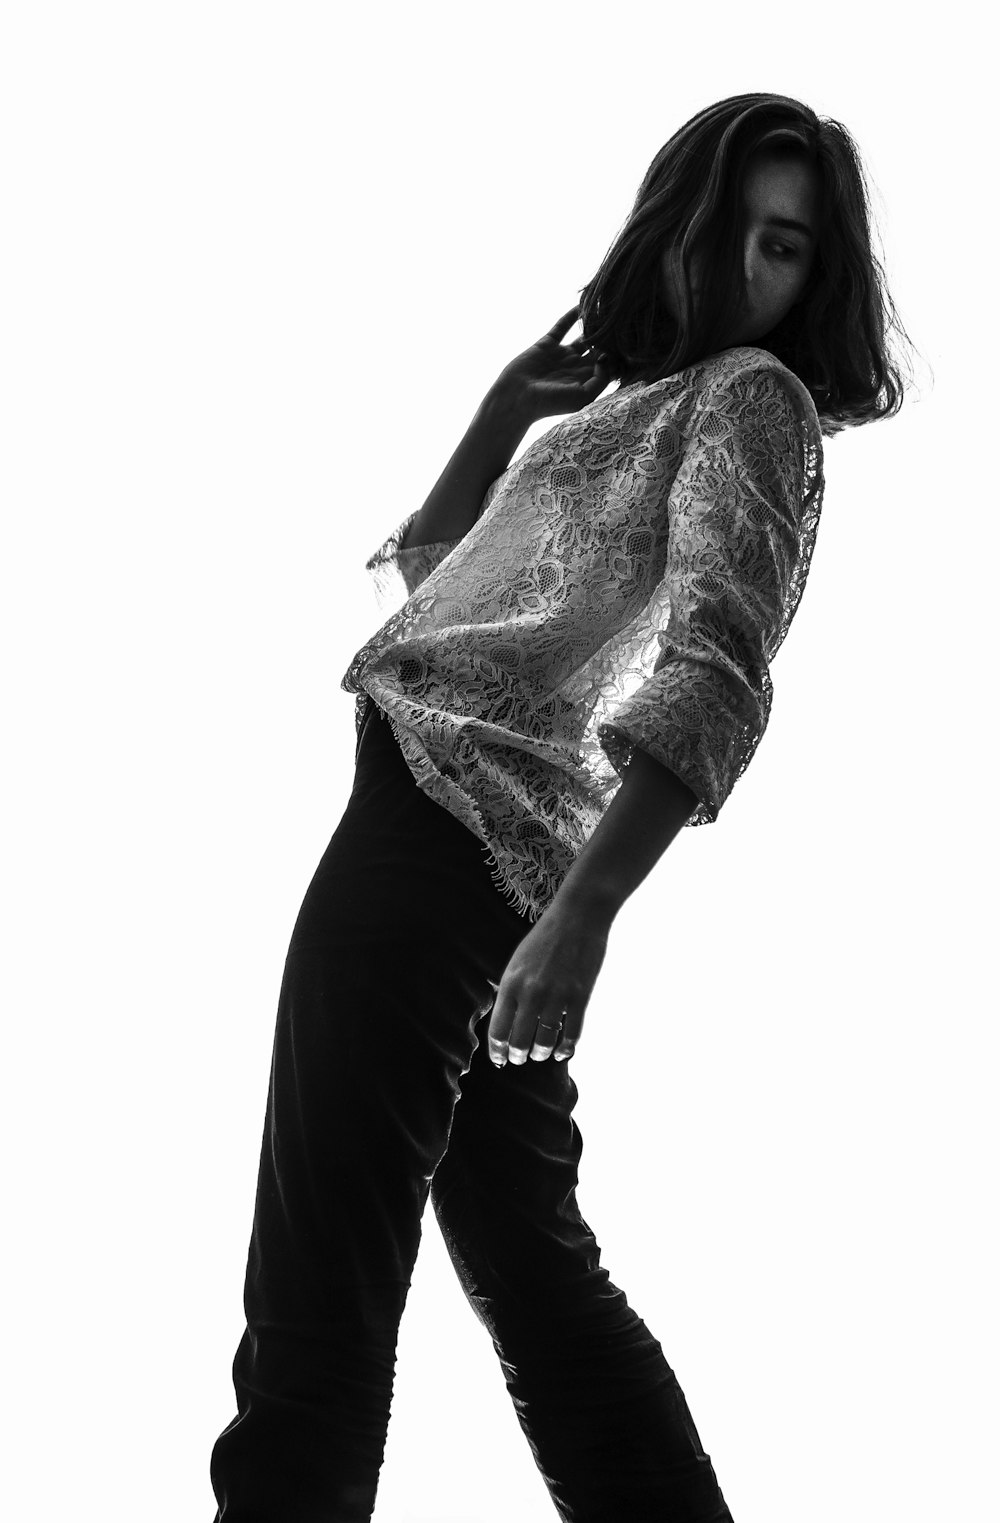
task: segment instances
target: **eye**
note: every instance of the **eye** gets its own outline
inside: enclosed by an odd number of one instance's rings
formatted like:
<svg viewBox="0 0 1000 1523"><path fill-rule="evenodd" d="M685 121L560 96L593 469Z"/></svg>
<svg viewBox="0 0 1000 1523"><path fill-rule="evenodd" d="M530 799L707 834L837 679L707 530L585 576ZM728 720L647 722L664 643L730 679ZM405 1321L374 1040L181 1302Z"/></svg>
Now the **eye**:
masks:
<svg viewBox="0 0 1000 1523"><path fill-rule="evenodd" d="M796 247L782 244L771 244L768 251L773 255L781 259L792 259L798 257L798 250Z"/></svg>

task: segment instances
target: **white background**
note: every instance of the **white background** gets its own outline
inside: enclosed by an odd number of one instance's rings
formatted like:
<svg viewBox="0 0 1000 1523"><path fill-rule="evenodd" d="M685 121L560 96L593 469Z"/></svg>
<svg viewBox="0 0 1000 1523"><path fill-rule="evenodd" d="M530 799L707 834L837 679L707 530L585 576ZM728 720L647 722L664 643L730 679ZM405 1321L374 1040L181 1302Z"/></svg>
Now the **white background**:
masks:
<svg viewBox="0 0 1000 1523"><path fill-rule="evenodd" d="M995 1505L994 991L985 956L994 911L995 490L986 391L995 288L977 10L871 6L566 4L34 3L7 6L0 35L2 198L4 857L4 1381L10 1518L211 1519L208 1454L235 1409L231 1383L280 969L302 893L347 800L353 771L354 701L338 685L351 656L382 621L363 561L427 494L498 370L574 303L625 218L649 161L675 129L709 102L751 89L787 92L849 125L868 162L893 291L920 355L917 394L900 417L828 443L826 504L803 606L774 667L775 705L767 737L715 826L683 832L618 918L574 1066L585 1145L580 1198L612 1276L661 1339L739 1523L984 1519ZM489 1340L465 1304L430 1213L404 1324L377 1523L543 1523L555 1516L512 1412Z"/></svg>

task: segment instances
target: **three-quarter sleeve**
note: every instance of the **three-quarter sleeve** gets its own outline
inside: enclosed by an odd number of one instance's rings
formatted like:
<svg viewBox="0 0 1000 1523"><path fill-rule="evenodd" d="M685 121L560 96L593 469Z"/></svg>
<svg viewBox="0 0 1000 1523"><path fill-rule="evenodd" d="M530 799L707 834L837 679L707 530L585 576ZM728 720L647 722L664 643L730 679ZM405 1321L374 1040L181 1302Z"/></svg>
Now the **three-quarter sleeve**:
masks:
<svg viewBox="0 0 1000 1523"><path fill-rule="evenodd" d="M598 727L598 738L616 771L623 773L637 745L684 780L700 801L688 824L713 823L736 781L748 765L767 724L773 695L769 667L800 600L817 526L822 482L820 428L809 398L798 395L791 378L776 370L759 368L708 388L696 405L688 445L668 496L668 550L663 584L652 606L662 609L667 625L655 634L660 649L649 676Z"/></svg>
<svg viewBox="0 0 1000 1523"><path fill-rule="evenodd" d="M417 515L415 510L389 536L364 565L371 575L380 607L406 600L437 567L465 536L403 548L401 542ZM480 519L495 495L502 476L491 483L478 510L476 522Z"/></svg>

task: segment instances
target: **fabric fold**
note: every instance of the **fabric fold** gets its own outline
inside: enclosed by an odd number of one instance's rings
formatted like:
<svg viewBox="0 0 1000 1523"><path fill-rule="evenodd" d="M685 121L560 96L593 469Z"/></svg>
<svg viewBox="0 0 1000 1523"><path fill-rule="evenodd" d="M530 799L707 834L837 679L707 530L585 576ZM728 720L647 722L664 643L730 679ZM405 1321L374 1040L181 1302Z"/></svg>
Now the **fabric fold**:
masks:
<svg viewBox="0 0 1000 1523"><path fill-rule="evenodd" d="M356 653L340 685L356 695L359 727L368 694L390 719L416 783L476 833L495 863L498 883L522 912L537 920L615 795L636 745L676 773L700 800L687 824L714 823L765 732L773 695L770 667L802 596L820 517L823 487L821 426L803 383L764 349L742 347L721 352L651 385L625 386L565 417L532 443L490 487L469 531L458 539L401 549L411 513L367 562L381 603L403 600Z"/></svg>

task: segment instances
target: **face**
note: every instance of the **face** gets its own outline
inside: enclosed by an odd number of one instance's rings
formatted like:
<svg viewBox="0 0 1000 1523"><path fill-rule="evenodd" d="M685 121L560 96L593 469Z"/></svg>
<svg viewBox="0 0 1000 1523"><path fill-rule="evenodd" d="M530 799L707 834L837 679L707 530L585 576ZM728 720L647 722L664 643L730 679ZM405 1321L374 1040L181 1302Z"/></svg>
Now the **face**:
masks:
<svg viewBox="0 0 1000 1523"><path fill-rule="evenodd" d="M744 223L743 256L747 292L745 304L733 331L726 338L726 347L752 343L769 333L800 299L809 277L815 252L820 183L816 168L802 159L760 152L750 159L744 183ZM679 252L674 246L663 255L662 270L666 303L673 317L678 317L681 274ZM697 302L697 264L692 267L692 294Z"/></svg>

